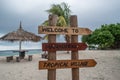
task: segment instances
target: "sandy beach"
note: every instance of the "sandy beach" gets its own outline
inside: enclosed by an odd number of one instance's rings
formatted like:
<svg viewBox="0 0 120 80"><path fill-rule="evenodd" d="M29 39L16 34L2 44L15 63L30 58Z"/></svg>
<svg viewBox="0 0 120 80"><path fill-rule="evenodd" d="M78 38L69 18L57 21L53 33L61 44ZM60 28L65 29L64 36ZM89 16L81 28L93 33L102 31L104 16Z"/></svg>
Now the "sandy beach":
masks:
<svg viewBox="0 0 120 80"><path fill-rule="evenodd" d="M97 64L95 67L87 68L80 68L80 80L120 80L120 51L118 50L101 51L99 50L88 50L84 51L79 51L79 59L96 59L94 60L98 63ZM46 60L48 59L43 59L40 54L35 54L33 55L33 59L32 61L28 61L27 59L27 55L25 59L20 61L21 62L16 62L14 56L14 60L10 62L6 62L6 58L2 56L0 56L0 80L47 80L47 70L39 70L38 67L38 62L41 60ZM69 68L65 68L67 69L57 69L56 72L56 80L72 80L71 75L71 69ZM57 60L70 60L71 58L71 54L72 53L68 54L65 52L57 52Z"/></svg>

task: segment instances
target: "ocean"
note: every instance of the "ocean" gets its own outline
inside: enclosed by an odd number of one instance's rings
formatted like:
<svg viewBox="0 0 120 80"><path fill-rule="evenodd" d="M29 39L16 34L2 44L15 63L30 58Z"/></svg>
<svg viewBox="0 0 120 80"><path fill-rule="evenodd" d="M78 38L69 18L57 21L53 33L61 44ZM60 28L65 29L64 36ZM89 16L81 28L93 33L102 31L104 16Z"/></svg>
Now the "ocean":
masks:
<svg viewBox="0 0 120 80"><path fill-rule="evenodd" d="M2 50L4 51L0 51L0 56L6 56L19 55L19 52L13 52L16 50ZM40 49L31 49L27 51L26 54L41 54L42 52L42 50Z"/></svg>

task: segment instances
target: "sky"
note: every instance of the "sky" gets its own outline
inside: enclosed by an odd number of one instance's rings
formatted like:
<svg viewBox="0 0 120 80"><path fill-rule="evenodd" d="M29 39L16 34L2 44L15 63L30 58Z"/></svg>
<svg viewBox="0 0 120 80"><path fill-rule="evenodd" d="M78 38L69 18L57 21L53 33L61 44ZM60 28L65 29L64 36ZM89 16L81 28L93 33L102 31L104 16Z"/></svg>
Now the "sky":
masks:
<svg viewBox="0 0 120 80"><path fill-rule="evenodd" d="M53 4L59 4L62 2L64 2L71 6L70 7L70 8L72 12L71 15L77 15L78 21L78 26L80 27L84 27L88 28L92 30L95 30L96 28L100 28L101 25L105 24L120 23L120 0L0 0L0 37L9 32L15 31L15 30L19 28L20 20L22 23L22 25L25 30L32 32L38 35L41 35L39 34L38 33L38 25L41 25L44 21L48 19L48 15L50 15L45 11L48 10L51 6ZM0 41L0 50L15 49L17 49L18 43L19 42L12 43L8 42ZM37 49L41 48L40 44L45 41L42 41L38 43L24 42L23 47L25 49L33 48L37 48ZM64 40L62 35L62 37L58 38ZM30 45L34 45L35 46L33 46Z"/></svg>

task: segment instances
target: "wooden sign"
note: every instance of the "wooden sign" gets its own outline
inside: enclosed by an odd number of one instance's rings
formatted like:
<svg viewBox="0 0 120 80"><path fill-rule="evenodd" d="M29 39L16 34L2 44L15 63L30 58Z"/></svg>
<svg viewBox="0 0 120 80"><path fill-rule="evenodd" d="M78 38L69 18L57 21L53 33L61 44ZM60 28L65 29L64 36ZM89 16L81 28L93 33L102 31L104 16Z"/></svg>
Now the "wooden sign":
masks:
<svg viewBox="0 0 120 80"><path fill-rule="evenodd" d="M44 27L46 26L42 27L44 26L39 26L38 29L38 33L41 34L65 34L78 35L87 35L92 33L92 31L90 29L86 28L82 28L68 27L50 27L52 26Z"/></svg>
<svg viewBox="0 0 120 80"><path fill-rule="evenodd" d="M67 50L65 51L69 50L73 51L80 50L85 50L87 47L88 46L84 43L42 43L42 50L45 51L63 51Z"/></svg>
<svg viewBox="0 0 120 80"><path fill-rule="evenodd" d="M39 69L55 69L68 68L80 68L89 67L93 67L98 63L93 59L85 59L81 60L55 60L43 61L39 61Z"/></svg>

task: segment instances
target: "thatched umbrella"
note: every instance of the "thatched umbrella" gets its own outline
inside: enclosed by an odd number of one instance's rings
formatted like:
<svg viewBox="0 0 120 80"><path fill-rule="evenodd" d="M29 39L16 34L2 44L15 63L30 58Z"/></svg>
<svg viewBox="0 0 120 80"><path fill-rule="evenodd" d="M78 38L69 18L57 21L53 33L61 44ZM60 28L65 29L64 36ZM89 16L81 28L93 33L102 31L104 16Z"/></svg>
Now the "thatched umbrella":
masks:
<svg viewBox="0 0 120 80"><path fill-rule="evenodd" d="M7 41L12 41L10 42L19 41L19 51L21 51L21 45L22 41L29 41L36 42L40 41L41 37L34 34L30 32L26 31L22 28L21 22L20 21L20 26L18 30L16 31L11 32L1 37L0 40Z"/></svg>

